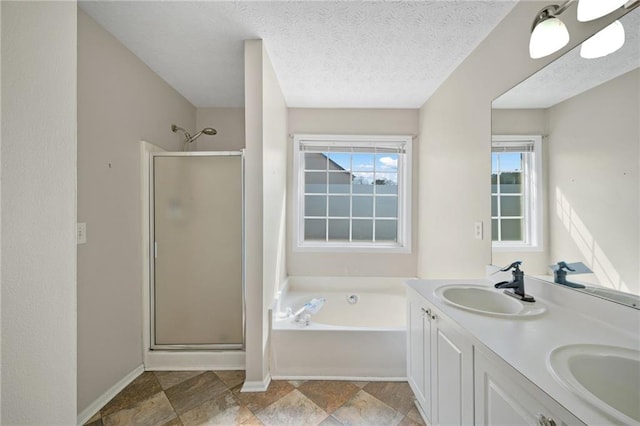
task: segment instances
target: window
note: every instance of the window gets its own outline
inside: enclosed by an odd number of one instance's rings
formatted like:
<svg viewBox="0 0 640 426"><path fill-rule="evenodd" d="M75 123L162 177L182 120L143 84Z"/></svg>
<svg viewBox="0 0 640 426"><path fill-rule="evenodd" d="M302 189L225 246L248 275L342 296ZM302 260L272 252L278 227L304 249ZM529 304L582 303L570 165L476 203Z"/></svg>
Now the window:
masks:
<svg viewBox="0 0 640 426"><path fill-rule="evenodd" d="M494 249L514 250L542 250L542 236L541 147L541 136L492 136L492 147L491 205L492 217L492 244Z"/></svg>
<svg viewBox="0 0 640 426"><path fill-rule="evenodd" d="M294 135L294 187L297 198L295 213L298 222L296 248L300 250L319 251L333 250L368 251L392 251L409 252L411 247L410 234L410 194L411 136L349 136L327 135Z"/></svg>

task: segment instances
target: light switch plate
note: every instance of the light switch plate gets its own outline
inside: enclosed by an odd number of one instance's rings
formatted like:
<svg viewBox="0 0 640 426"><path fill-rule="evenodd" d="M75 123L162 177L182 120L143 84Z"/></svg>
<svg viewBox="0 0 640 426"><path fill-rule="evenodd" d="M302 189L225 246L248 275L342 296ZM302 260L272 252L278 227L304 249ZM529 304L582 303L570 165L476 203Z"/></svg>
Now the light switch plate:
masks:
<svg viewBox="0 0 640 426"><path fill-rule="evenodd" d="M86 244L87 242L87 232L86 223L77 223L77 244Z"/></svg>
<svg viewBox="0 0 640 426"><path fill-rule="evenodd" d="M482 240L483 238L483 222L479 221L480 222L475 222L474 227L474 235L475 239Z"/></svg>

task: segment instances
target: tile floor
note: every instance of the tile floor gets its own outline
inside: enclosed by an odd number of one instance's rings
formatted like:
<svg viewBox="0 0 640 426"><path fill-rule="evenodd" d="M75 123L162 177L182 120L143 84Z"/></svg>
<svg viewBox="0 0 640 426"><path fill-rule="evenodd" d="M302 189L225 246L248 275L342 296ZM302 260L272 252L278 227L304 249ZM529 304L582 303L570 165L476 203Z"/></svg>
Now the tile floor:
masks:
<svg viewBox="0 0 640 426"><path fill-rule="evenodd" d="M425 425L414 405L413 394L406 382L289 381L272 381L267 391L259 393L239 393L245 376L243 371L184 371L180 372L145 372L118 394L85 425L92 426L133 425L183 426L200 425L262 425L266 426L299 425L309 426L354 425L381 426L392 425L404 426Z"/></svg>

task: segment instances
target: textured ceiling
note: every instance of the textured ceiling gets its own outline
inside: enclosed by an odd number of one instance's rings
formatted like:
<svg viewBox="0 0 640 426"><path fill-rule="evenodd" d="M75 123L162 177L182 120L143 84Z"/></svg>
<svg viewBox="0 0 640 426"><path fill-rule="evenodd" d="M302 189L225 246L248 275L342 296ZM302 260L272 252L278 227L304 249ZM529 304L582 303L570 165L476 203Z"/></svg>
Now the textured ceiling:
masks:
<svg viewBox="0 0 640 426"><path fill-rule="evenodd" d="M85 1L80 3L82 9L95 19L159 75L197 107L224 107L243 106L244 97L243 39L263 39L289 107L416 108L421 106L437 88L505 16L515 5L514 1L489 0L441 1L260 1L172 1Z"/></svg>
<svg viewBox="0 0 640 426"><path fill-rule="evenodd" d="M575 48L495 100L492 104L494 108L508 109L517 108L547 108L615 78L636 68L640 67L640 8L636 8L620 19L625 29L625 43L621 49L603 58L591 59L584 59L579 56L580 46Z"/></svg>

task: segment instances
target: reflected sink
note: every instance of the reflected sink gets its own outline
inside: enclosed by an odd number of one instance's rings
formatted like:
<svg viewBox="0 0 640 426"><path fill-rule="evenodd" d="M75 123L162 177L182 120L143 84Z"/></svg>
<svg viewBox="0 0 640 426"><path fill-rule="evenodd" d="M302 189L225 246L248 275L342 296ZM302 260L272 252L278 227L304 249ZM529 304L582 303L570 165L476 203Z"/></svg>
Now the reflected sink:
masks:
<svg viewBox="0 0 640 426"><path fill-rule="evenodd" d="M567 388L599 409L624 424L635 424L640 422L640 351L636 350L612 346L585 344L577 344L558 347L549 354L548 364L551 371L557 380Z"/></svg>
<svg viewBox="0 0 640 426"><path fill-rule="evenodd" d="M493 288L484 286L467 284L453 284L439 287L435 290L435 294L448 304L458 308L486 315L505 317L526 317L538 315L544 312L547 309L538 302L522 302L510 296L504 294L502 290L497 290Z"/></svg>

